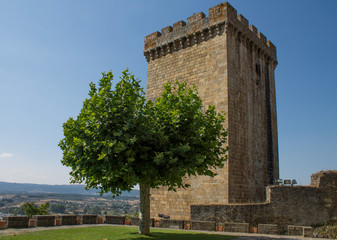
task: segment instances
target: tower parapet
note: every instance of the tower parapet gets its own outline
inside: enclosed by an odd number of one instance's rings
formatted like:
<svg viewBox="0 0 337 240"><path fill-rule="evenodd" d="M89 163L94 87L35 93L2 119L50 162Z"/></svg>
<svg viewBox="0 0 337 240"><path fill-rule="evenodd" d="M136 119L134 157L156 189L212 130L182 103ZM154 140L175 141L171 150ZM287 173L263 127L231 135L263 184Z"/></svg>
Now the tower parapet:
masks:
<svg viewBox="0 0 337 240"><path fill-rule="evenodd" d="M173 24L173 26L168 26L162 29L161 32L155 32L145 37L144 55L147 61L153 60L174 52L194 45L210 39L225 32L230 28L239 34L241 39L246 41L253 46L273 64L277 66L276 48L273 43L264 36L254 25L250 25L247 19L241 14L237 15L237 12L227 1L211 8L209 8L209 14L207 18L203 12L196 13L187 18L187 23L184 21L180 21Z"/></svg>

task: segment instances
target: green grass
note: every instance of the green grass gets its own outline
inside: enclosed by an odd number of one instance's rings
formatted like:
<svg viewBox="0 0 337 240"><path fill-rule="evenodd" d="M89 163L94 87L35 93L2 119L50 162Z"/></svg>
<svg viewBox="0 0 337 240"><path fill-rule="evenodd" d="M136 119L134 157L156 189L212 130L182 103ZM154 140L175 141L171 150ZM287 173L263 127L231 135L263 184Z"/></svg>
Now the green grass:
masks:
<svg viewBox="0 0 337 240"><path fill-rule="evenodd" d="M132 239L141 240L145 239L160 240L177 240L181 239L188 240L215 240L234 239L234 237L230 237L222 235L216 235L186 231L171 230L161 229L151 229L151 236L142 236L138 234L138 227L126 227L104 226L102 227L74 228L51 230L32 232L14 236L6 235L8 236L0 236L0 240L127 240Z"/></svg>

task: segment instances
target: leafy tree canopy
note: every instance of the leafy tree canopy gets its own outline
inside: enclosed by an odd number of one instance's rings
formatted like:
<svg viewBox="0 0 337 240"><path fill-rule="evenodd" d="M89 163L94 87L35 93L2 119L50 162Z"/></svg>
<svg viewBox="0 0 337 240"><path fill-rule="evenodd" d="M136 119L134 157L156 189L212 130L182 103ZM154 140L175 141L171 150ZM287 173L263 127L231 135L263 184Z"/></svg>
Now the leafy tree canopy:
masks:
<svg viewBox="0 0 337 240"><path fill-rule="evenodd" d="M24 210L26 216L32 217L32 215L46 215L48 214L49 202L47 202L38 206L33 202L27 202L23 204L22 207Z"/></svg>
<svg viewBox="0 0 337 240"><path fill-rule="evenodd" d="M140 87L140 82L126 70L113 91L112 84L113 76L112 72L103 73L97 88L95 84L90 84L89 98L85 99L82 110L76 119L71 118L63 125L65 138L61 140L59 145L63 151L62 164L72 167L72 182L77 183L85 182L87 188L100 188L101 192L111 192L117 195L126 190L130 190L138 183L146 185L152 188L162 185L173 189L181 187L187 187L182 180L185 175L203 175L214 176L212 169L223 166L227 149L221 146L226 142L227 132L223 127L224 116L216 112L214 106L210 106L205 110L195 88L187 88L185 83L165 84L163 95L154 102L150 101L146 102L144 90Z"/></svg>
<svg viewBox="0 0 337 240"><path fill-rule="evenodd" d="M115 195L119 195L123 191L129 191L139 182L141 193L141 213L142 211L142 193L149 197L149 189L161 186L166 186L171 190L181 187L188 187L183 180L185 176L198 175L215 176L214 168L223 166L227 149L224 145L227 139L227 132L224 128L224 115L216 112L214 106L209 106L205 109L195 87L189 89L185 83L165 83L163 94L154 101L146 101L145 93L137 79L125 69L114 90L112 84L113 76L112 72L103 73L98 85L90 84L89 96L84 102L80 113L76 119L71 118L63 124L64 136L59 145L63 152L62 164L72 167L71 175L73 183L85 183L87 188L99 188L102 193L111 191ZM148 190L142 192L143 186Z"/></svg>

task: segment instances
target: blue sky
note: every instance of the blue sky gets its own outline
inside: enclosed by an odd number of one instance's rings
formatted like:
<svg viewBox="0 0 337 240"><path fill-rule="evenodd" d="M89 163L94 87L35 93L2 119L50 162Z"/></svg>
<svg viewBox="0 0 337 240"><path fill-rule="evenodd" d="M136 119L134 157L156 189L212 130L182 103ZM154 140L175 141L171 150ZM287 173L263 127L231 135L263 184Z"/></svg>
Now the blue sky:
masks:
<svg viewBox="0 0 337 240"><path fill-rule="evenodd" d="M223 2L215 0L172 0L168 1L154 0L112 0L108 1L70 0L0 0L0 163L0 181L57 184L69 184L69 169L60 165L61 152L57 144L62 137L62 124L70 117L76 117L89 90L89 83L98 81L103 71L113 70L117 77L127 66L146 86L147 63L143 55L143 45L145 36L201 11L207 14L209 8ZM230 0L229 2L267 37L276 45L279 63L275 71L277 98L280 169L280 178L297 179L300 184L308 184L311 174L320 170L337 169L337 159L335 151L337 147L337 63L336 59L337 55L337 0L273 0Z"/></svg>

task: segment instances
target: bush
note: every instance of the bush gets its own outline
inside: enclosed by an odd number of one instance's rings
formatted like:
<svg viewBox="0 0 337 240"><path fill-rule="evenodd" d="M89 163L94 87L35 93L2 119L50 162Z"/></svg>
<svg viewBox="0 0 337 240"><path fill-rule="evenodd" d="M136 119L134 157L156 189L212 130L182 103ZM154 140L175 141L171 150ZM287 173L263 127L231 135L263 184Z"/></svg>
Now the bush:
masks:
<svg viewBox="0 0 337 240"><path fill-rule="evenodd" d="M337 239L337 225L331 225L329 226L325 226L316 228L313 233L314 237L318 238L322 238Z"/></svg>
<svg viewBox="0 0 337 240"><path fill-rule="evenodd" d="M24 203L22 207L23 207L26 216L32 217L32 215L46 215L48 214L49 202L44 203L39 206L35 205L35 203L33 202L28 202Z"/></svg>

